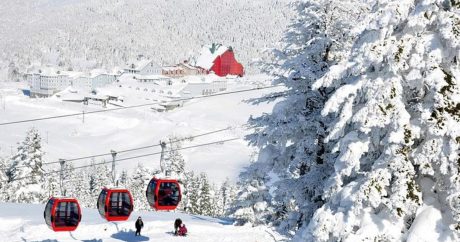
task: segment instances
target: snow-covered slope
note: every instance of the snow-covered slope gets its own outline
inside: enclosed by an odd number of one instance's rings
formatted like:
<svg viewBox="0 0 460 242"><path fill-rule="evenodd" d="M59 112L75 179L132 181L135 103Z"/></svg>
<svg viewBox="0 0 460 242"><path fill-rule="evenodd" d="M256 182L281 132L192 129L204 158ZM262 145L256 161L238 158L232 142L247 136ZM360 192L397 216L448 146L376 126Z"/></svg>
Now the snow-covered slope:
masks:
<svg viewBox="0 0 460 242"><path fill-rule="evenodd" d="M273 90L268 89L251 92L221 96L196 100L186 103L184 107L165 113L157 113L152 111L147 107L90 115L86 115L83 124L82 116L6 126L0 126L0 157L7 157L16 151L16 143L23 140L27 130L32 127L37 128L43 138L44 162L52 162L62 158L67 159L104 153L114 150L120 150L157 144L163 139L172 134L183 136L200 134L246 123L250 115L257 116L272 109L273 104L263 104L256 106L243 102L243 100L258 97ZM242 167L248 165L252 151L242 139L228 143L190 149L180 151L185 156L187 169L197 172L207 172L212 182L223 182L227 176L235 180ZM0 122L47 116L59 115L78 112L103 109L99 106L64 102L56 98L40 99L31 99L22 95L15 85L11 86L4 82L0 89ZM242 137L247 132L237 129L198 138L191 142L184 143L183 147L237 137ZM142 159L128 160L117 165L118 169L126 169L130 172L139 162L150 168L159 168L159 156L151 156ZM160 151L159 147L147 149L118 155L119 159ZM233 89L243 89L254 88L254 85L247 85L229 86ZM75 166L89 164L89 159L74 162ZM153 100L140 100L141 103L151 103ZM111 160L110 156L95 159ZM5 101L5 109L2 108Z"/></svg>
<svg viewBox="0 0 460 242"><path fill-rule="evenodd" d="M48 228L43 219L43 213L44 205L0 203L0 241L7 241L11 242L22 241L134 241L195 241L199 242L214 241L257 242L270 241L274 241L279 238L275 234L264 227L236 227L231 225L231 221L206 217L170 212L134 212L128 221L124 222L107 222L101 218L96 209L83 209L83 213L82 220L78 228L73 232L54 232ZM173 223L176 218L181 218L183 222L187 227L190 235L186 237L177 237L173 236ZM140 237L134 237L134 223L138 216L142 217L145 224Z"/></svg>

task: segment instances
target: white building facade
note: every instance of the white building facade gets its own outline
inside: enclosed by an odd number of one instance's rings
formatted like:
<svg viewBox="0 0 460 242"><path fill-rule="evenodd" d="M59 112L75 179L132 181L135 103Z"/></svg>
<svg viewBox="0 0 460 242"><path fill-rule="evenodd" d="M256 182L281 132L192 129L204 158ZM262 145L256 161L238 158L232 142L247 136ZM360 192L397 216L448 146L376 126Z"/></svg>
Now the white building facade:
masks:
<svg viewBox="0 0 460 242"><path fill-rule="evenodd" d="M48 97L69 87L73 87L79 89L89 91L93 90L97 88L105 86L114 82L117 80L117 75L115 75L104 73L100 73L92 75L86 75L80 72L70 72L50 71L40 73L31 73L25 75L26 80L29 85L30 89L30 93L31 97Z"/></svg>
<svg viewBox="0 0 460 242"><path fill-rule="evenodd" d="M89 80L91 84L91 90L109 85L110 84L116 82L118 76L109 74L103 73L105 74L98 74L93 76L89 78Z"/></svg>
<svg viewBox="0 0 460 242"><path fill-rule="evenodd" d="M226 91L227 89L227 80L213 80L215 81L207 82L189 82L181 92L181 96L204 96L214 94L220 92Z"/></svg>
<svg viewBox="0 0 460 242"><path fill-rule="evenodd" d="M140 60L135 63L131 63L124 69L124 73L132 74L147 75L161 75L162 73L162 67L153 61L151 60Z"/></svg>

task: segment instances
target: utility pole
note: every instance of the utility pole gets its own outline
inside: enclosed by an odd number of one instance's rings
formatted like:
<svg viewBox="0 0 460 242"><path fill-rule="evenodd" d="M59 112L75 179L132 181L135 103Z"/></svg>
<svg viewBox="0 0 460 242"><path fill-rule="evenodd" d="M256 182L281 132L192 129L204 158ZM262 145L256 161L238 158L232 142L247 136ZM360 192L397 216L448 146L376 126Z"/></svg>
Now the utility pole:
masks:
<svg viewBox="0 0 460 242"><path fill-rule="evenodd" d="M63 159L59 159L60 167L60 185L61 195L64 196L65 196L64 181L63 183L64 177L64 170L65 160Z"/></svg>
<svg viewBox="0 0 460 242"><path fill-rule="evenodd" d="M112 181L113 185L116 185L115 181L116 177L116 174L115 165L117 152L113 150L111 150L112 160Z"/></svg>
<svg viewBox="0 0 460 242"><path fill-rule="evenodd" d="M85 112L83 109L82 114L82 123L85 123Z"/></svg>
<svg viewBox="0 0 460 242"><path fill-rule="evenodd" d="M160 141L161 150L160 163L160 169L162 173L166 173L165 166L165 161L164 161L166 146L166 142L162 141Z"/></svg>

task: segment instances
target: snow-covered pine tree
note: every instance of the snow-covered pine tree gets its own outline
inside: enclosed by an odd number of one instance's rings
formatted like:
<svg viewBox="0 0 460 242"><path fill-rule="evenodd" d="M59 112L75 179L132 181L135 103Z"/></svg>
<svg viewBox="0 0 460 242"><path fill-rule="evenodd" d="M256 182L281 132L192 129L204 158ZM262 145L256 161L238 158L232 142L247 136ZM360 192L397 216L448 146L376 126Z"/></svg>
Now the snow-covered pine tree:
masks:
<svg viewBox="0 0 460 242"><path fill-rule="evenodd" d="M112 185L111 174L112 174L108 169L107 165L102 165L96 164L96 160L92 159L91 158L90 165L85 173L87 174L87 179L86 183L88 183L89 197L88 196L87 206L94 208L96 209L97 199L103 187L110 186ZM102 160L100 163L105 162Z"/></svg>
<svg viewBox="0 0 460 242"><path fill-rule="evenodd" d="M146 192L147 186L153 175L152 171L146 168L140 163L138 165L128 180L128 188L133 196L134 202L134 209L138 211L143 210L149 210L150 208L146 196Z"/></svg>
<svg viewBox="0 0 460 242"><path fill-rule="evenodd" d="M230 181L228 177L227 177L225 181L222 184L220 188L217 193L221 198L221 209L220 214L221 216L226 215L230 207L234 200L236 195L235 192L236 188L235 187Z"/></svg>
<svg viewBox="0 0 460 242"><path fill-rule="evenodd" d="M44 191L44 171L42 167L43 162L42 157L43 153L41 150L41 139L40 135L36 129L32 128L27 132L26 137L17 147L17 153L12 158L11 164L7 172L9 184L8 185L10 189L10 201L15 202L37 203L42 202L46 199L46 191Z"/></svg>
<svg viewBox="0 0 460 242"><path fill-rule="evenodd" d="M183 157L180 153L178 149L182 148L182 146L184 138L176 136L171 136L168 138L167 153L167 162L169 165L170 170L171 168L171 176L176 178L179 180L183 180L185 175L185 161Z"/></svg>
<svg viewBox="0 0 460 242"><path fill-rule="evenodd" d="M206 173L201 173L199 178L201 183L200 188L200 198L198 201L198 208L199 206L198 214L203 215L209 216L213 216L214 214L213 193L208 179Z"/></svg>
<svg viewBox="0 0 460 242"><path fill-rule="evenodd" d="M97 197L93 196L90 191L89 176L86 169L79 169L77 170L73 170L71 175L69 176L73 178L67 183L68 188L67 195L72 196L78 198L79 202L81 206L91 208L95 208L94 203L95 205Z"/></svg>
<svg viewBox="0 0 460 242"><path fill-rule="evenodd" d="M188 193L183 191L186 190L188 179L185 168L185 160L182 155L179 151L180 148L182 148L183 143L186 138L177 136L169 136L166 151L166 162L171 172L170 176L178 180L182 190L182 200L177 209L184 211L186 210L188 202Z"/></svg>
<svg viewBox="0 0 460 242"><path fill-rule="evenodd" d="M224 197L223 197L220 189L221 187L218 188L216 184L213 184L212 187L213 195L212 200L214 205L213 214L214 217L220 217L224 215Z"/></svg>
<svg viewBox="0 0 460 242"><path fill-rule="evenodd" d="M185 178L181 180L182 184L182 199L178 207L178 209L183 211L187 213L190 213L191 202L190 197L194 192L194 190L192 186L194 182L195 176L194 172L192 171L186 171L184 177Z"/></svg>
<svg viewBox="0 0 460 242"><path fill-rule="evenodd" d="M97 194L98 190L101 189L99 183L99 179L96 173L95 172L95 160L93 157L90 161L90 165L87 171L88 177L88 181L87 181L89 185L89 192L93 197L93 195Z"/></svg>
<svg viewBox="0 0 460 242"><path fill-rule="evenodd" d="M259 158L241 175L240 190L235 206L231 209L233 216L241 222L266 223L274 225L284 234L295 234L298 229L303 229L310 221L313 214L324 202L322 197L324 182L334 168L327 161L332 158L328 151L332 148L325 141L329 119L320 115L326 101L334 90L333 86L313 90L312 86L315 81L329 71L329 67L346 59L356 37L362 30L361 23L365 21L372 1L350 0L341 1L335 0L303 0L296 2L297 16L284 37L285 47L275 52L276 62L265 66L266 71L276 76L274 83L282 83L287 87L286 91L272 94L255 102L274 101L278 96L285 99L276 104L271 114L265 114L248 122L257 131L248 138L252 144L260 147Z"/></svg>
<svg viewBox="0 0 460 242"><path fill-rule="evenodd" d="M61 196L78 197L79 194L76 193L76 190L75 185L79 183L83 183L84 181L80 179L80 175L77 175L77 171L74 169L74 165L70 162L66 162L63 167L63 176L62 189L60 186L59 188L64 193L60 194ZM60 177L59 178L59 183L60 181ZM60 175L60 173L56 173L58 174Z"/></svg>
<svg viewBox="0 0 460 242"><path fill-rule="evenodd" d="M57 176L55 175L60 173L59 172L58 170L50 169L52 170L47 170L48 173L53 173L53 175L49 175L45 176L44 187L45 193L46 191L45 197L48 198L52 197L53 196L59 196L61 195L60 191L59 176Z"/></svg>
<svg viewBox="0 0 460 242"><path fill-rule="evenodd" d="M270 206L271 196L269 192L269 188L263 184L263 176L258 173L264 169L253 163L246 171L241 174L240 178L241 178L239 186L238 193L234 202L231 206L230 211L231 217L236 220L236 224L241 225L246 223L250 223L254 225L270 222L274 213L274 209ZM263 164L262 162L258 164Z"/></svg>
<svg viewBox="0 0 460 242"><path fill-rule="evenodd" d="M201 184L200 177L196 175L193 172L189 172L188 175L186 186L187 196L188 201L183 205L187 206L185 207L185 211L191 214L200 214L201 210L200 208Z"/></svg>
<svg viewBox="0 0 460 242"><path fill-rule="evenodd" d="M121 174L119 176L119 186L121 187L125 187L127 186L128 178L128 174L126 170L122 170Z"/></svg>
<svg viewBox="0 0 460 242"><path fill-rule="evenodd" d="M460 1L426 0L421 1L409 0L378 1L372 9L372 19L356 42L349 60L334 67L334 71L327 74L315 84L316 88L337 87L337 91L328 99L322 115L334 115L334 121L324 141L336 147L337 158L333 160L334 170L325 183L323 199L325 204L317 210L308 228L297 237L298 241L312 240L321 241L360 241L367 240L402 241L418 241L421 236L427 241L445 240L458 242L460 229L460 162L459 154L460 132L459 128L460 116L459 56L460 52Z"/></svg>
<svg viewBox="0 0 460 242"><path fill-rule="evenodd" d="M19 69L15 64L14 62L10 62L10 64L8 66L8 79L9 81L13 81L17 82L21 80L22 79L20 73L19 74Z"/></svg>
<svg viewBox="0 0 460 242"><path fill-rule="evenodd" d="M1 202L5 202L6 201L7 193L8 190L7 187L8 178L6 174L7 169L7 165L6 160L1 157L0 158L0 200Z"/></svg>
<svg viewBox="0 0 460 242"><path fill-rule="evenodd" d="M42 177L43 173L42 164L41 137L36 129L32 128L27 132L26 137L22 142L18 144L17 151L15 155L11 158L11 162L8 168L7 172L8 180L11 181L20 177L24 175L30 176L30 181L35 182ZM19 166L24 166L26 167L16 168Z"/></svg>

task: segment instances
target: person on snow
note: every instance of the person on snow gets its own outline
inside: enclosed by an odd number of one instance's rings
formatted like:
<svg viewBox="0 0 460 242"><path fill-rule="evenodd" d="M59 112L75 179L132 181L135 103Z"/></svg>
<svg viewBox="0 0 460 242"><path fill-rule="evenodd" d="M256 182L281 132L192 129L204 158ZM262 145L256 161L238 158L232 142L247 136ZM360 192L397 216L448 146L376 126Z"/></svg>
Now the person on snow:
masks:
<svg viewBox="0 0 460 242"><path fill-rule="evenodd" d="M182 224L182 220L179 218L177 218L174 223L174 227L175 231L174 234L177 235L178 235L178 233L179 229Z"/></svg>
<svg viewBox="0 0 460 242"><path fill-rule="evenodd" d="M187 227L186 229L185 224L181 224L179 229L178 232L178 236L186 236L187 234Z"/></svg>
<svg viewBox="0 0 460 242"><path fill-rule="evenodd" d="M135 236L142 235L140 234L142 227L143 229L144 224L140 216L139 216L135 224L136 231Z"/></svg>

